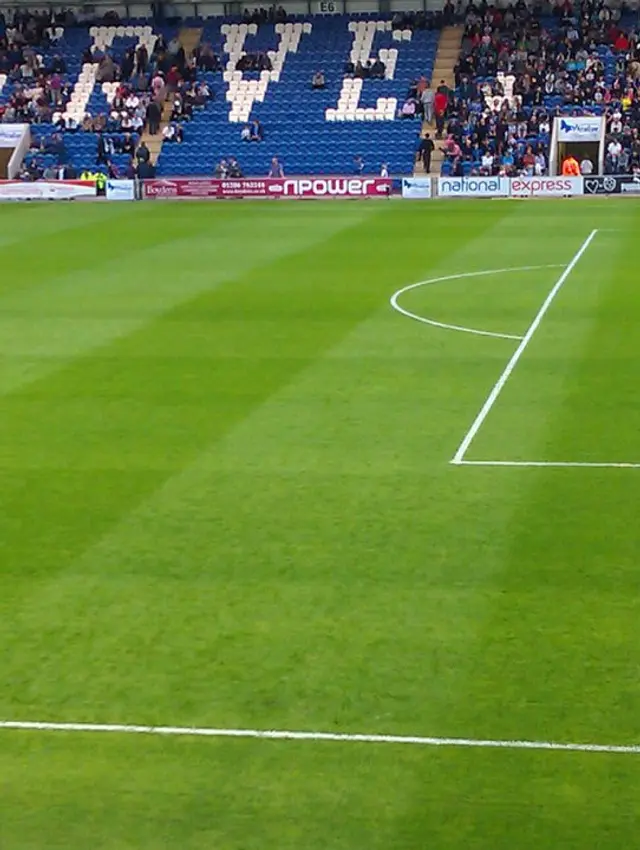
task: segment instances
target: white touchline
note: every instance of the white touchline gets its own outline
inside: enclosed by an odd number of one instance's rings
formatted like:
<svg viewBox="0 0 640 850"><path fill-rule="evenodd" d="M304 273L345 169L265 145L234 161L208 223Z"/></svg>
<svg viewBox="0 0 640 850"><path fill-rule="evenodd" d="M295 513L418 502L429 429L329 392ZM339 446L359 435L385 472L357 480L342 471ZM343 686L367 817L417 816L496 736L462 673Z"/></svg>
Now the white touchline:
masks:
<svg viewBox="0 0 640 850"><path fill-rule="evenodd" d="M12 721L0 721L0 729L50 732L132 734L167 736L312 741L391 744L447 747L544 750L625 754L640 754L640 744L622 745L610 744L566 743L549 741L477 739L473 738L412 736L402 735L369 734L299 731L160 726L58 722Z"/></svg>
<svg viewBox="0 0 640 850"><path fill-rule="evenodd" d="M549 293L517 348L504 369L460 445L451 461L452 464L460 464L476 435L501 392L555 297L591 243L598 231L594 229L585 240L565 269Z"/></svg>

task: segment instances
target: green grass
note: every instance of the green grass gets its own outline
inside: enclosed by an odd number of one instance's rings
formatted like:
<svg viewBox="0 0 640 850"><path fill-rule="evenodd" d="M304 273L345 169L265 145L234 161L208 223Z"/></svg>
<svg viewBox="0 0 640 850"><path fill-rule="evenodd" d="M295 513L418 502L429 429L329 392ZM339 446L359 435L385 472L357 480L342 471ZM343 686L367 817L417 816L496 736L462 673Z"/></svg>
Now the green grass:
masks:
<svg viewBox="0 0 640 850"><path fill-rule="evenodd" d="M592 199L542 202L183 204L0 206L0 719L286 729L631 744L640 741L639 469L454 467L448 463L518 343L432 328L394 313L388 299L399 287L429 278L488 269L568 263L592 228L602 229L561 290L470 448L469 459L640 462L640 404L636 386L640 305L635 252L640 215L634 202ZM211 850L511 850L623 848L635 846L640 825L640 755L603 754L33 732L0 730L0 847L4 850ZM408 292L401 303L421 316L487 330L523 335L561 271L560 267L443 282Z"/></svg>

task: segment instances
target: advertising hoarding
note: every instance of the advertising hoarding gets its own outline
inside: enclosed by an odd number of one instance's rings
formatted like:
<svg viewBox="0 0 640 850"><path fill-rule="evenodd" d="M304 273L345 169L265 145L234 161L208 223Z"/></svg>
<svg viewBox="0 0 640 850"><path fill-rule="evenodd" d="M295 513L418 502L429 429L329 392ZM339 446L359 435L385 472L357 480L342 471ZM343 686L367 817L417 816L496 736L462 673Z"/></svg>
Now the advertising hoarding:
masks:
<svg viewBox="0 0 640 850"><path fill-rule="evenodd" d="M423 199L432 197L432 187L431 178L427 177L415 177L411 178L402 178L402 197L412 199Z"/></svg>
<svg viewBox="0 0 640 850"><path fill-rule="evenodd" d="M511 178L510 183L510 193L512 197L539 197L570 196L583 194L583 177L573 177L559 176L557 177L531 177Z"/></svg>
<svg viewBox="0 0 640 850"><path fill-rule="evenodd" d="M210 178L161 178L144 181L144 198L243 198L272 197L318 198L337 197L353 198L364 197L382 197L390 194L392 182L390 178L342 177L295 177L282 179L266 178L244 178L229 180L222 180Z"/></svg>
<svg viewBox="0 0 640 850"><path fill-rule="evenodd" d="M80 198L96 197L96 183L84 181L68 181L39 181L35 182L13 181L0 181L0 200L70 200Z"/></svg>
<svg viewBox="0 0 640 850"><path fill-rule="evenodd" d="M509 179L505 177L481 176L471 176L467 177L444 177L438 178L438 194L442 197L508 197L510 190Z"/></svg>

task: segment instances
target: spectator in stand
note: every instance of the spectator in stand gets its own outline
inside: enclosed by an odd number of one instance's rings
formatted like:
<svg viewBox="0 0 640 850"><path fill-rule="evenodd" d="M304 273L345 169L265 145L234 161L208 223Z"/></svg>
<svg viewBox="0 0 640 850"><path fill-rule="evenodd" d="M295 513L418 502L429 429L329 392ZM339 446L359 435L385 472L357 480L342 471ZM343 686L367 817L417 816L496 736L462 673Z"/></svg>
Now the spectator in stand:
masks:
<svg viewBox="0 0 640 850"><path fill-rule="evenodd" d="M445 158L451 165L454 174L456 173L462 157L462 151L459 145L453 135L450 135L445 142L441 150L443 153Z"/></svg>
<svg viewBox="0 0 640 850"><path fill-rule="evenodd" d="M354 72L354 77L362 79L369 78L370 74L368 65L363 65L362 61L357 61Z"/></svg>
<svg viewBox="0 0 640 850"><path fill-rule="evenodd" d="M430 135L430 133L426 132L420 143L419 150L419 154L423 164L424 170L428 174L431 170L431 159L435 147Z"/></svg>
<svg viewBox="0 0 640 850"><path fill-rule="evenodd" d="M109 54L108 54L103 57L99 63L97 72L96 73L96 80L98 83L113 82L116 76L117 70L115 62Z"/></svg>
<svg viewBox="0 0 640 850"><path fill-rule="evenodd" d="M404 119L412 119L416 117L417 109L417 105L415 99L409 97L404 103L400 110L399 109L398 117Z"/></svg>
<svg viewBox="0 0 640 850"><path fill-rule="evenodd" d="M537 176L542 176L546 174L547 168L547 163L545 155L542 149L540 147L535 154L534 173Z"/></svg>
<svg viewBox="0 0 640 850"><path fill-rule="evenodd" d="M236 64L236 70L245 71L255 71L272 70L272 64L270 59L266 53L247 53L240 57Z"/></svg>
<svg viewBox="0 0 640 850"><path fill-rule="evenodd" d="M166 83L163 75L159 70L153 77L151 84L152 96L157 99L161 99L164 100L165 96L165 87Z"/></svg>
<svg viewBox="0 0 640 850"><path fill-rule="evenodd" d="M270 166L268 174L269 178L281 179L284 177L284 173L283 168L279 161L277 157L273 157Z"/></svg>
<svg viewBox="0 0 640 850"><path fill-rule="evenodd" d="M609 142L607 147L606 162L606 171L609 173L618 173L619 165L619 161L622 151L622 146L620 141L614 137Z"/></svg>
<svg viewBox="0 0 640 850"><path fill-rule="evenodd" d="M136 151L136 158L139 164L144 163L148 163L150 160L150 152L145 142L141 142L138 147Z"/></svg>
<svg viewBox="0 0 640 850"><path fill-rule="evenodd" d="M264 131L261 122L257 119L253 119L251 126L251 141L258 142L262 142L264 138Z"/></svg>
<svg viewBox="0 0 640 850"><path fill-rule="evenodd" d="M167 88L172 92L176 91L178 88L182 78L182 75L178 65L172 65L167 73L166 78Z"/></svg>
<svg viewBox="0 0 640 850"><path fill-rule="evenodd" d="M154 136L159 132L162 115L160 106L156 100L151 100L147 107L146 113L146 117L148 124L149 133Z"/></svg>
<svg viewBox="0 0 640 850"><path fill-rule="evenodd" d="M354 172L357 176L364 174L364 158L360 155L356 155L353 161Z"/></svg>
<svg viewBox="0 0 640 850"><path fill-rule="evenodd" d="M221 67L220 59L214 51L212 45L208 43L205 43L194 50L193 56L196 61L196 65L199 70L207 72L212 72L219 71Z"/></svg>
<svg viewBox="0 0 640 850"><path fill-rule="evenodd" d="M528 145L522 160L523 169L526 176L534 176L535 172L536 158L532 146Z"/></svg>
<svg viewBox="0 0 640 850"><path fill-rule="evenodd" d="M171 123L164 127L162 134L164 141L182 143L184 138L184 132L182 127L179 124Z"/></svg>
<svg viewBox="0 0 640 850"><path fill-rule="evenodd" d="M584 176L589 176L593 174L594 168L593 163L585 154L580 163L580 173Z"/></svg>
<svg viewBox="0 0 640 850"><path fill-rule="evenodd" d="M486 150L482 155L481 164L481 173L485 175L489 175L493 174L494 166L494 155L490 150Z"/></svg>
<svg viewBox="0 0 640 850"><path fill-rule="evenodd" d="M314 73L311 84L312 89L317 90L326 88L326 83L325 76L323 71L319 70Z"/></svg>
<svg viewBox="0 0 640 850"><path fill-rule="evenodd" d="M370 77L374 79L384 79L386 72L386 68L385 64L377 57L370 65Z"/></svg>
<svg viewBox="0 0 640 850"><path fill-rule="evenodd" d="M243 177L243 174L239 163L237 159L233 156L228 159L228 177L235 179L239 179Z"/></svg>
<svg viewBox="0 0 640 850"><path fill-rule="evenodd" d="M472 139L477 159L464 159L467 174L477 169L484 151L493 150L501 167L509 168L513 157L513 173L523 173L527 146L532 146L535 159L534 174L546 167L545 149L548 144L553 116L567 113L588 115L591 107L606 117L608 135L619 139L632 167L631 134L636 125L640 126L640 110L636 106L640 73L640 54L636 35L621 32L619 12L587 0L577 9L565 0L555 11L557 23L553 28L545 28L545 22L523 3L505 8L467 6L465 13L465 28L459 60L455 69L456 97L448 97L444 124L463 147L466 138ZM480 90L471 82L474 76L484 79Z"/></svg>
<svg viewBox="0 0 640 850"><path fill-rule="evenodd" d="M251 141L251 128L249 124L246 124L241 131L241 140L247 142Z"/></svg>
<svg viewBox="0 0 640 850"><path fill-rule="evenodd" d="M434 97L434 110L436 126L436 138L441 139L444 131L446 112L448 104L448 97L443 91L438 90Z"/></svg>
<svg viewBox="0 0 640 850"><path fill-rule="evenodd" d="M104 135L101 131L98 135L96 159L97 164L107 164L114 152L114 148L112 140Z"/></svg>
<svg viewBox="0 0 640 850"><path fill-rule="evenodd" d="M421 102L423 110L423 116L425 121L430 124L433 122L434 108L434 102L435 92L430 87L428 82L421 95Z"/></svg>
<svg viewBox="0 0 640 850"><path fill-rule="evenodd" d="M136 171L137 171L137 175L141 180L148 179L153 179L156 174L156 170L154 165L149 160L145 161L139 162Z"/></svg>
<svg viewBox="0 0 640 850"><path fill-rule="evenodd" d="M617 170L619 174L625 174L629 172L630 166L630 155L628 150L623 146L619 156L617 166Z"/></svg>

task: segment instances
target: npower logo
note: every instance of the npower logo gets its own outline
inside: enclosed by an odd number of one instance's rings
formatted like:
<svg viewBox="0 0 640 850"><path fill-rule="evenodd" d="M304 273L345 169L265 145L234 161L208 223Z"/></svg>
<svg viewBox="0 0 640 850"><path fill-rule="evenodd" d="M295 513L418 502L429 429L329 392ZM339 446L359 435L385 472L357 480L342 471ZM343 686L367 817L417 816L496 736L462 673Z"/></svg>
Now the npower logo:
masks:
<svg viewBox="0 0 640 850"><path fill-rule="evenodd" d="M355 197L370 196L378 194L388 194L391 182L385 179L367 178L300 178L298 179L285 179L282 184L272 184L269 191L287 196L308 197L325 197L329 196L346 197Z"/></svg>

